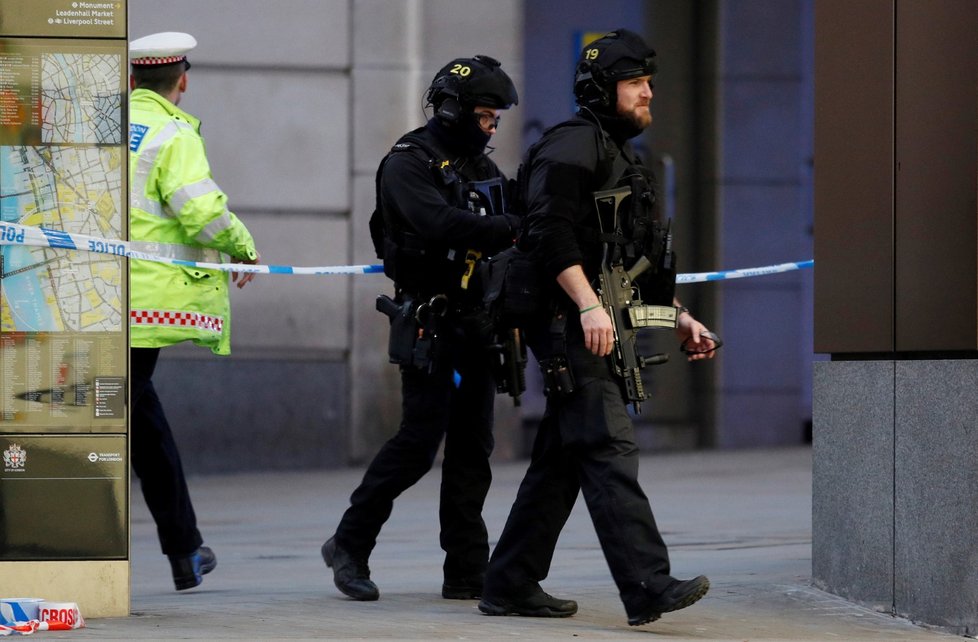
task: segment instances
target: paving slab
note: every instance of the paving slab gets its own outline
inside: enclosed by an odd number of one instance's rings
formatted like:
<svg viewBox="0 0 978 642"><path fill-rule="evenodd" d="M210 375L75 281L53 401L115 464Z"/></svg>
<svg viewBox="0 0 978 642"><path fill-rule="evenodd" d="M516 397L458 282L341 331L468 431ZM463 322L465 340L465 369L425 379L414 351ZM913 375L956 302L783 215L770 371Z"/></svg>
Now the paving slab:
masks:
<svg viewBox="0 0 978 642"><path fill-rule="evenodd" d="M543 585L550 593L579 601L580 610L573 618L559 619L484 616L473 601L444 600L440 597L442 553L438 545L437 499L441 472L437 467L399 498L369 563L382 595L377 602L355 602L340 594L319 555L320 546L332 532L364 470L358 468L330 471L191 477L190 486L206 543L214 549L220 563L199 588L174 592L166 559L160 554L154 526L136 486L133 490L132 527L132 616L89 620L85 630L39 633L37 639L163 640L396 639L542 640L561 639L687 641L692 640L852 640L924 641L960 638L847 602L811 587L811 449L802 447L775 450L715 451L644 455L639 475L669 547L675 576L709 575L712 587L708 595L694 606L642 627L629 626L581 498L561 536L550 577ZM497 463L485 513L491 540L499 535L527 462Z"/></svg>

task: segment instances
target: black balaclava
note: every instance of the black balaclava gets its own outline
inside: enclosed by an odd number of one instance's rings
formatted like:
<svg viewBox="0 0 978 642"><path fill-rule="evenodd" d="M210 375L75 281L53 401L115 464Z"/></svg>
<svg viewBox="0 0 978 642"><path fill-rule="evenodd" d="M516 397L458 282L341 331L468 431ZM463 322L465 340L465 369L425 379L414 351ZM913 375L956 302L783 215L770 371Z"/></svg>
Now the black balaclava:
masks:
<svg viewBox="0 0 978 642"><path fill-rule="evenodd" d="M453 154L469 157L483 154L491 138L490 134L485 132L479 127L477 119L470 113L463 113L458 123L446 123L443 119L436 117L429 119L427 126L433 133L446 150Z"/></svg>
<svg viewBox="0 0 978 642"><path fill-rule="evenodd" d="M461 58L453 60L437 72L426 94L427 103L433 105L435 114L427 125L451 152L467 156L483 154L491 136L480 128L473 111L476 106L483 106L499 109L506 109L518 103L518 97L514 84L495 59L484 55L477 55L470 58Z"/></svg>

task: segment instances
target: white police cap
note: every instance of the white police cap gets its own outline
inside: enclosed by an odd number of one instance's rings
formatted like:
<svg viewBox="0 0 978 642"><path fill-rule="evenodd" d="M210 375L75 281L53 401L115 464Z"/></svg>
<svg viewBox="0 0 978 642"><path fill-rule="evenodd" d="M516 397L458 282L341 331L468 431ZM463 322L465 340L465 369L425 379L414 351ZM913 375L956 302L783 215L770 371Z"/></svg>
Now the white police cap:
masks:
<svg viewBox="0 0 978 642"><path fill-rule="evenodd" d="M189 34L181 32L162 32L143 37L132 41L129 48L131 65L145 67L167 65L186 61L186 54L196 47L197 42L195 38Z"/></svg>

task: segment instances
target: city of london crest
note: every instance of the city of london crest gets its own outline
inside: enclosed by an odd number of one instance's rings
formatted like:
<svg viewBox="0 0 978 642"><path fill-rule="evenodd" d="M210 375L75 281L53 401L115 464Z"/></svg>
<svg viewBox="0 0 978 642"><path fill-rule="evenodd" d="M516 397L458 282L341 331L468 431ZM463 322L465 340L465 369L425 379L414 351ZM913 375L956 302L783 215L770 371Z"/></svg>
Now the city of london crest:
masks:
<svg viewBox="0 0 978 642"><path fill-rule="evenodd" d="M24 468L27 457L27 452L17 444L11 444L9 448L3 452L4 463L6 468L9 469Z"/></svg>

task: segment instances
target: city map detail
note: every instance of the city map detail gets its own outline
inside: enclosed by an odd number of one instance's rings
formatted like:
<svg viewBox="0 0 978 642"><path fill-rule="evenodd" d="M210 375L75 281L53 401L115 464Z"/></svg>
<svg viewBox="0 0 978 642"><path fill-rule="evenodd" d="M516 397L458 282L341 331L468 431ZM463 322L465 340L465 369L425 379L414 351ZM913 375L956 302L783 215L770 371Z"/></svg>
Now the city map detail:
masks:
<svg viewBox="0 0 978 642"><path fill-rule="evenodd" d="M52 146L48 147L4 146L0 148L0 220L107 238L120 238L122 231L120 148ZM119 332L124 305L122 288L123 266L119 257L39 247L0 246L0 331L59 332Z"/></svg>
<svg viewBox="0 0 978 642"><path fill-rule="evenodd" d="M120 57L112 54L75 54L52 53L41 56L41 114L42 142L47 143L78 143L119 144L121 140L121 96L118 83L120 72Z"/></svg>

